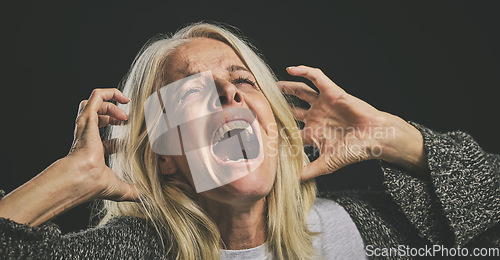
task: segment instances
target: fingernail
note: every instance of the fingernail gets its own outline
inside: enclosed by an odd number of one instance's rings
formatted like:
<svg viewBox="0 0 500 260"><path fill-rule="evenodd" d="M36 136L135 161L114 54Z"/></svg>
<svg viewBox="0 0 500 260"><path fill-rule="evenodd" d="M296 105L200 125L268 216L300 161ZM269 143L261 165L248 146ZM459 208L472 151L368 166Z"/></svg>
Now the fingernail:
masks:
<svg viewBox="0 0 500 260"><path fill-rule="evenodd" d="M285 69L288 70L295 68L295 66L290 66Z"/></svg>

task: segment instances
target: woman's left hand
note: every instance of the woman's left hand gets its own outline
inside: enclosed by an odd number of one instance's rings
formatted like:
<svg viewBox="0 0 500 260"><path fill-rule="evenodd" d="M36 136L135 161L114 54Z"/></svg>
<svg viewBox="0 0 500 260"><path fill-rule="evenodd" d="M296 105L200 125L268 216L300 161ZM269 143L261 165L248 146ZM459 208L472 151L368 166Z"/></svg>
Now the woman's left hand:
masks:
<svg viewBox="0 0 500 260"><path fill-rule="evenodd" d="M304 144L315 146L321 151L318 159L306 166L302 173L302 179L305 180L333 172L340 168L356 162L377 158L391 162L413 171L418 172L427 169L422 136L418 130L400 118L378 110L367 103L347 93L327 77L321 70L305 66L287 67L289 75L306 77L318 88L319 93L314 90L304 83L300 82L280 81L278 85L284 93L296 96L310 104L310 108L306 109L294 107L292 111L296 118L306 124L301 132Z"/></svg>

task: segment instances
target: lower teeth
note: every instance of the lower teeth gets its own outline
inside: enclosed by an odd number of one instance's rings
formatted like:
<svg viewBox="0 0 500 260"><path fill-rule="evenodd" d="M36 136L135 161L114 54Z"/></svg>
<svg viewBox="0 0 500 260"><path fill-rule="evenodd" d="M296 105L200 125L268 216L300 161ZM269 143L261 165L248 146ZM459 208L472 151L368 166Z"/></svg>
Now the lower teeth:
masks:
<svg viewBox="0 0 500 260"><path fill-rule="evenodd" d="M244 158L240 158L242 159L235 160L237 161L229 159L225 162L231 162L229 163L236 162L243 162L248 160Z"/></svg>

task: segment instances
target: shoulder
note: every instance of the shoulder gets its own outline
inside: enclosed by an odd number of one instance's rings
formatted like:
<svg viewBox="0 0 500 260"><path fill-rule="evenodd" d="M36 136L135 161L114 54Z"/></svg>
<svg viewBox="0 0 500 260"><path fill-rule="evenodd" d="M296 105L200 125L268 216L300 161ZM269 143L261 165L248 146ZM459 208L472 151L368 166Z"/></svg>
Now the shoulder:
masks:
<svg viewBox="0 0 500 260"><path fill-rule="evenodd" d="M386 191L357 191L326 193L320 195L339 204L351 218L362 237L366 245L376 245L381 248L389 245L400 244L408 244L419 245L425 242L420 238L416 229L408 220L401 209Z"/></svg>
<svg viewBox="0 0 500 260"><path fill-rule="evenodd" d="M343 208L355 221L362 216L366 216L383 214L392 214L395 210L399 208L390 195L385 190L369 191L361 191L357 190L355 191L325 192L320 194L320 198L318 198L319 206L325 203L322 201L332 201L329 203L334 203Z"/></svg>
<svg viewBox="0 0 500 260"><path fill-rule="evenodd" d="M76 236L87 233L96 235L99 234L103 234L107 237L137 237L148 236L155 233L152 228L145 219L129 216L120 216L112 218L105 223L96 227L90 228L86 230L76 233L71 233L67 236Z"/></svg>
<svg viewBox="0 0 500 260"><path fill-rule="evenodd" d="M339 205L336 207L341 207L346 214L348 214L359 230L363 231L367 229L370 230L378 228L376 227L384 226L388 223L397 223L406 218L392 198L386 191L380 190L382 191L347 191L322 193L320 196L324 198L318 198L318 203L319 209L325 210L325 205L334 203ZM327 206L332 210L334 206ZM326 203L323 201L331 201Z"/></svg>
<svg viewBox="0 0 500 260"><path fill-rule="evenodd" d="M125 229L141 227L143 229L148 229L149 225L146 220L138 217L128 216L118 216L112 218L100 227L102 228L113 229Z"/></svg>
<svg viewBox="0 0 500 260"><path fill-rule="evenodd" d="M321 232L325 229L334 229L338 231L348 228L356 230L354 223L349 214L340 204L333 200L325 198L317 198L314 205L309 214L307 222L312 232Z"/></svg>
<svg viewBox="0 0 500 260"><path fill-rule="evenodd" d="M133 243L151 243L160 244L160 239L158 234L152 224L151 224L146 220L141 218L129 216L119 216L111 219L103 225L96 228L97 233L102 233L109 237L112 237L124 239Z"/></svg>
<svg viewBox="0 0 500 260"><path fill-rule="evenodd" d="M327 221L333 218L339 218L344 219L349 216L345 209L339 204L335 201L325 198L317 198L314 205L309 214L308 219L308 223L312 224L315 223Z"/></svg>
<svg viewBox="0 0 500 260"><path fill-rule="evenodd" d="M313 239L313 243L315 247L322 256L328 259L344 258L359 259L365 258L364 253L364 244L361 235L351 217L345 209L338 203L332 200L323 198L317 198L315 203L309 214L307 222L310 232L317 232Z"/></svg>
<svg viewBox="0 0 500 260"><path fill-rule="evenodd" d="M159 258L162 254L161 240L153 227L145 220L140 218L127 216L120 216L111 219L103 225L83 231L75 233L71 233L64 236L63 243L70 251L76 251L69 254L80 252L91 252L92 256L97 258L116 259L127 258L139 256L142 258Z"/></svg>

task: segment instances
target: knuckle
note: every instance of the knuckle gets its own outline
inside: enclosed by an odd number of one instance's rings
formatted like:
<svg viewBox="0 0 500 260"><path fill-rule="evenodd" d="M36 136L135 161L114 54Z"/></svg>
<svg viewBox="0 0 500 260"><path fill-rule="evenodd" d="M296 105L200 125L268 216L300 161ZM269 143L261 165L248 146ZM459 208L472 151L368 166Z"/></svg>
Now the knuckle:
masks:
<svg viewBox="0 0 500 260"><path fill-rule="evenodd" d="M109 104L105 107L106 114L116 114L118 112L119 108L115 105L111 103L107 103Z"/></svg>
<svg viewBox="0 0 500 260"><path fill-rule="evenodd" d="M88 102L88 100L83 100L79 103L77 115L80 115L84 110Z"/></svg>
<svg viewBox="0 0 500 260"><path fill-rule="evenodd" d="M100 88L95 88L97 89L93 89L91 95L92 96L98 95L104 90Z"/></svg>
<svg viewBox="0 0 500 260"><path fill-rule="evenodd" d="M110 89L106 89L111 92L112 92L113 95L117 95L121 94L121 91L116 88L108 88Z"/></svg>
<svg viewBox="0 0 500 260"><path fill-rule="evenodd" d="M82 153L78 155L83 159L79 161L79 166L87 175L89 177L95 178L100 176L103 169L104 164L102 159L97 155L93 152L86 150L88 151L81 151Z"/></svg>
<svg viewBox="0 0 500 260"><path fill-rule="evenodd" d="M79 104L79 108L82 109L85 107L88 101L89 100L82 100Z"/></svg>
<svg viewBox="0 0 500 260"><path fill-rule="evenodd" d="M85 157L87 157L86 164L90 169L95 169L100 167L100 162L99 158L92 153L90 153Z"/></svg>
<svg viewBox="0 0 500 260"><path fill-rule="evenodd" d="M322 75L323 75L323 74L322 70L318 68L314 68L313 72L315 73L312 73L314 77L318 77Z"/></svg>
<svg viewBox="0 0 500 260"><path fill-rule="evenodd" d="M109 102L106 102L107 109L110 110L114 110L119 108L114 104Z"/></svg>

